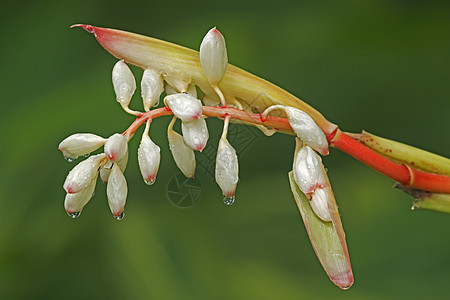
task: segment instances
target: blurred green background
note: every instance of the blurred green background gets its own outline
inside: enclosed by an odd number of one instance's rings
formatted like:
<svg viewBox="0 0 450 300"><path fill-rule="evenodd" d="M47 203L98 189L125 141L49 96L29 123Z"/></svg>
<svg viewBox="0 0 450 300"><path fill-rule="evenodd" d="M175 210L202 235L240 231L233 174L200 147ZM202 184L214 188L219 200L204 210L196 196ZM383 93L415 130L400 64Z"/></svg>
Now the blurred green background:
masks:
<svg viewBox="0 0 450 300"><path fill-rule="evenodd" d="M34 1L2 4L0 61L1 123L3 138L1 143L0 292L3 299L355 299L443 299L449 297L450 265L450 216L441 213L410 210L412 199L392 187L393 182L333 148L325 160L340 208L355 275L355 285L345 293L332 284L316 259L289 188L287 173L290 169L294 144L291 136L258 137L251 146L240 152L240 177L236 203L229 208L222 203L219 189L208 175L198 175L203 190L200 201L190 209L175 208L167 199L167 182L178 173L169 151L165 134L169 118L162 118L152 123L151 138L161 146L162 160L157 182L149 188L142 181L137 164L138 137L131 141L129 165L125 173L129 188L125 220L116 222L109 212L104 184L98 183L95 196L77 220L69 219L63 208L64 192L61 185L73 165L64 160L56 145L71 133L91 132L104 136L123 131L133 119L124 113L115 101L111 81L111 70L116 60L97 44L93 37L80 29L68 30L71 24L84 23L141 33L197 49L206 31L216 25L226 37L230 62L277 84L310 103L344 130L357 132L362 129L448 156L450 147L448 120L450 116L450 5L448 1L251 1L228 1L217 3L210 1ZM211 137L219 135L220 122L209 120ZM131 107L139 108L139 91ZM142 76L138 69L133 69L138 80Z"/></svg>

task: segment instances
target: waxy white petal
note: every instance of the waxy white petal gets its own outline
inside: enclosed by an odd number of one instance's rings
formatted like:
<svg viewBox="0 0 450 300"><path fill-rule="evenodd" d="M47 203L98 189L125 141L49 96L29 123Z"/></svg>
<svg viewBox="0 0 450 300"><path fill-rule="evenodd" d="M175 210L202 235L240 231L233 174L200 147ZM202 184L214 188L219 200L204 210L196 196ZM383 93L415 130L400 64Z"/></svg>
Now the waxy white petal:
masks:
<svg viewBox="0 0 450 300"><path fill-rule="evenodd" d="M200 46L200 61L204 72L207 78L211 85L217 86L222 79L225 73L228 64L228 60L226 47L225 40L222 34L214 27L204 37Z"/></svg>
<svg viewBox="0 0 450 300"><path fill-rule="evenodd" d="M128 189L127 191L127 185L126 180L122 172L117 164L114 164L110 175L108 180L107 189L107 193L108 201L111 211L116 218L123 212L126 201Z"/></svg>
<svg viewBox="0 0 450 300"><path fill-rule="evenodd" d="M76 193L66 194L65 200L64 204L66 212L69 214L77 212L81 212L84 207L89 201L92 197L95 190L96 183L97 179L97 175L94 178L88 186L80 191Z"/></svg>
<svg viewBox="0 0 450 300"><path fill-rule="evenodd" d="M314 192L311 196L310 204L315 214L321 219L326 222L328 222L332 221L331 215L330 212L328 205L328 199L331 197L330 192L331 188L329 186L325 186L327 187L316 189Z"/></svg>
<svg viewBox="0 0 450 300"><path fill-rule="evenodd" d="M59 145L59 150L63 152L64 157L75 159L79 156L89 154L104 145L106 139L97 135L88 133L77 133L79 134L74 134L68 137L62 141Z"/></svg>
<svg viewBox="0 0 450 300"><path fill-rule="evenodd" d="M127 152L128 148L128 142L126 137L121 134L117 133L108 138L105 143L104 149L107 156L109 160L113 162L117 162L119 161L124 157Z"/></svg>
<svg viewBox="0 0 450 300"><path fill-rule="evenodd" d="M238 160L235 149L230 145L227 139L222 137L219 142L216 160L215 179L217 183L221 189L223 194L227 197L231 197L234 195L238 180Z"/></svg>
<svg viewBox="0 0 450 300"><path fill-rule="evenodd" d="M202 105L201 101L188 94L184 93L179 93L177 94L173 94L165 97L164 100L165 104L170 108L176 117L183 121L191 121L200 118L202 114Z"/></svg>
<svg viewBox="0 0 450 300"><path fill-rule="evenodd" d="M164 90L164 86L162 77L160 73L156 71L150 69L146 69L143 74L141 85L141 94L143 99L143 103L145 111L149 111L151 107L158 105L159 101L161 95Z"/></svg>
<svg viewBox="0 0 450 300"><path fill-rule="evenodd" d="M155 180L159 168L160 162L160 147L155 144L150 138L146 132L144 132L138 150L138 162L144 181L148 184L152 184Z"/></svg>
<svg viewBox="0 0 450 300"><path fill-rule="evenodd" d="M130 69L123 60L119 60L115 65L112 72L112 79L114 90L116 94L116 99L123 107L128 107L131 99L136 89L136 84L134 76Z"/></svg>
<svg viewBox="0 0 450 300"><path fill-rule="evenodd" d="M328 148L328 143L324 133L320 128L308 114L294 107L284 106L284 109L286 113L289 123L298 137L305 143L318 152L323 155L327 155L329 151Z"/></svg>
<svg viewBox="0 0 450 300"><path fill-rule="evenodd" d="M87 187L92 181L96 176L101 162L106 156L104 153L92 156L81 162L77 165L71 170L66 178L65 182L63 186L67 193L76 193Z"/></svg>
<svg viewBox="0 0 450 300"><path fill-rule="evenodd" d="M190 178L194 176L196 163L195 160L195 156L194 151L190 147L185 144L183 137L172 129L171 125L169 125L168 136L169 146L176 164L181 171L186 177Z"/></svg>
<svg viewBox="0 0 450 300"><path fill-rule="evenodd" d="M187 122L182 122L182 132L185 143L194 150L198 151L202 151L205 147L208 141L209 135L206 122L203 118L200 118L195 120Z"/></svg>
<svg viewBox="0 0 450 300"><path fill-rule="evenodd" d="M322 161L319 155L314 152L309 146L304 146L296 153L293 166L293 171L295 180L298 186L303 193L308 194L312 193L318 188L323 188L327 183L327 176L323 166Z"/></svg>

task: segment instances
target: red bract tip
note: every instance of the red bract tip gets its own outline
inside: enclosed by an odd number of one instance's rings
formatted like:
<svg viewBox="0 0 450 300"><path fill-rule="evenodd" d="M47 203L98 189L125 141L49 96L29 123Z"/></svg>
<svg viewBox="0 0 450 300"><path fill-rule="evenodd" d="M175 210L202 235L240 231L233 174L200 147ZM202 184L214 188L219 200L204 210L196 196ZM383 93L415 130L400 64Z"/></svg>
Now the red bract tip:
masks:
<svg viewBox="0 0 450 300"><path fill-rule="evenodd" d="M94 33L95 27L90 25L80 24L75 24L69 27L71 28L80 27L84 29L88 32L90 33Z"/></svg>

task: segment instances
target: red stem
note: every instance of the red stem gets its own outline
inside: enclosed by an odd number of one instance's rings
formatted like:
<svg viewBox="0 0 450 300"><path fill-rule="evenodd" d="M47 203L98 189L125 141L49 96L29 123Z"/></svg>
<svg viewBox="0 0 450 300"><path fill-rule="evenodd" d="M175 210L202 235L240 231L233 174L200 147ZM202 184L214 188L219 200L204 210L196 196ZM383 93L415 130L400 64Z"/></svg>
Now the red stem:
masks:
<svg viewBox="0 0 450 300"><path fill-rule="evenodd" d="M330 145L346 153L370 167L407 187L433 192L450 193L450 177L448 176L423 172L403 164L396 163L379 154L348 136L338 129L331 134L327 134L327 138ZM256 114L230 107L223 107L203 106L203 114L207 117L212 117L225 118L225 116L229 116L234 119L257 125L262 125L279 130L293 131L286 118L269 116L262 118L261 114ZM139 115L136 119L124 133L132 136L139 127L148 119L153 119L161 116L173 114L168 108L162 107Z"/></svg>

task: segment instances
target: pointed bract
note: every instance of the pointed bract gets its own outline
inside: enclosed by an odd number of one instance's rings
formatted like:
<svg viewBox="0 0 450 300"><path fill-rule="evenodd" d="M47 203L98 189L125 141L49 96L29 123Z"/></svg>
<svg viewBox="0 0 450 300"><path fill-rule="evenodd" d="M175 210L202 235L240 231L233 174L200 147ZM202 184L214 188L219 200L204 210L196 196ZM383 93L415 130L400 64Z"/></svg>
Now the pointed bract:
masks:
<svg viewBox="0 0 450 300"><path fill-rule="evenodd" d="M89 133L77 133L79 134L74 134L70 136L65 139L60 143L58 149L63 152L64 157L69 158L76 159L77 157L89 154L104 145L106 139L97 135Z"/></svg>
<svg viewBox="0 0 450 300"><path fill-rule="evenodd" d="M143 103L145 111L149 111L151 107L157 106L159 104L159 100L161 95L164 90L164 86L162 77L160 73L156 71L150 69L146 69L143 74L141 85L141 94L143 99Z"/></svg>
<svg viewBox="0 0 450 300"><path fill-rule="evenodd" d="M182 132L185 143L194 150L198 151L202 151L205 147L208 141L209 135L206 122L203 118L200 118L195 120L187 122L182 122Z"/></svg>
<svg viewBox="0 0 450 300"><path fill-rule="evenodd" d="M232 197L234 195L238 180L238 160L235 149L231 146L226 138L222 137L219 142L216 160L215 177L217 183L221 189L224 196L228 197Z"/></svg>
<svg viewBox="0 0 450 300"><path fill-rule="evenodd" d="M76 193L66 194L64 205L67 213L70 214L82 211L84 207L89 201L92 197L95 190L96 183L97 179L97 175L94 178L88 186L80 191Z"/></svg>
<svg viewBox="0 0 450 300"><path fill-rule="evenodd" d="M64 184L64 188L67 193L76 193L87 187L92 181L96 176L101 162L106 156L104 153L92 156L81 162L72 169L67 176Z"/></svg>
<svg viewBox="0 0 450 300"><path fill-rule="evenodd" d="M107 156L109 160L113 162L117 162L119 161L124 157L128 150L128 142L126 137L121 134L117 133L108 138L105 143L104 149Z"/></svg>
<svg viewBox="0 0 450 300"><path fill-rule="evenodd" d="M128 107L131 99L136 89L136 84L135 79L133 74L129 68L123 60L119 60L115 65L112 72L112 79L114 90L116 95L116 99L123 107Z"/></svg>
<svg viewBox="0 0 450 300"><path fill-rule="evenodd" d="M126 180L122 172L117 164L114 164L110 175L108 179L107 189L107 193L108 201L111 211L116 218L123 212L126 201L128 189L127 191L127 185Z"/></svg>
<svg viewBox="0 0 450 300"><path fill-rule="evenodd" d="M173 157L176 164L180 170L186 177L190 178L194 176L196 163L195 160L195 156L194 151L190 147L185 144L183 137L172 129L173 123L172 121L168 129L168 136L169 146Z"/></svg>
<svg viewBox="0 0 450 300"><path fill-rule="evenodd" d="M202 105L201 101L188 94L184 93L176 93L178 94L173 94L165 97L164 100L165 104L171 109L174 115L178 118L183 121L191 121L200 118L202 114Z"/></svg>
<svg viewBox="0 0 450 300"><path fill-rule="evenodd" d="M160 160L160 147L155 144L150 138L146 132L144 132L138 150L138 163L144 180L146 184L151 184L155 181L157 173L159 168Z"/></svg>
<svg viewBox="0 0 450 300"><path fill-rule="evenodd" d="M222 79L225 73L228 64L228 60L226 47L225 40L222 34L215 28L212 28L204 37L200 46L200 61L204 72L207 78L211 85L217 86Z"/></svg>

